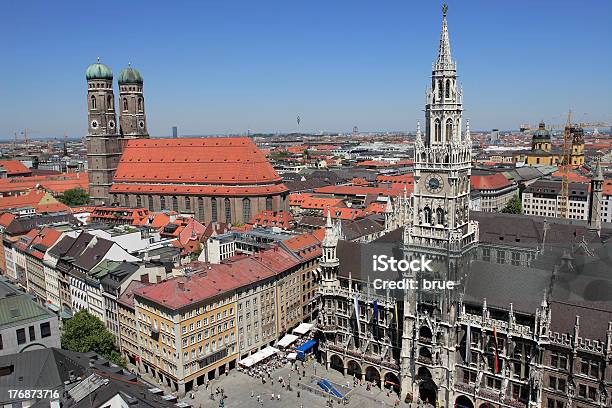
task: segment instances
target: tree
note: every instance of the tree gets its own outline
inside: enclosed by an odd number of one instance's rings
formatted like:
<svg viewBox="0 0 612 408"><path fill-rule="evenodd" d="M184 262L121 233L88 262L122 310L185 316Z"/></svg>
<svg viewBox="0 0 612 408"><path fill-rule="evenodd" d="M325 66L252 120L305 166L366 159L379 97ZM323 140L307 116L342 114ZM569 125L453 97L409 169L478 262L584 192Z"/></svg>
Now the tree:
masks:
<svg viewBox="0 0 612 408"><path fill-rule="evenodd" d="M517 194L509 200L505 207L502 209L501 213L521 214L523 213L522 208L521 200L519 195Z"/></svg>
<svg viewBox="0 0 612 408"><path fill-rule="evenodd" d="M126 367L126 361L122 356L114 343L115 337L107 329L102 321L84 309L75 314L72 318L65 322L62 329L61 342L62 348L73 351L83 353L93 351L122 367Z"/></svg>
<svg viewBox="0 0 612 408"><path fill-rule="evenodd" d="M86 205L89 201L89 194L85 190L80 187L67 190L62 194L58 198L59 201L69 206Z"/></svg>

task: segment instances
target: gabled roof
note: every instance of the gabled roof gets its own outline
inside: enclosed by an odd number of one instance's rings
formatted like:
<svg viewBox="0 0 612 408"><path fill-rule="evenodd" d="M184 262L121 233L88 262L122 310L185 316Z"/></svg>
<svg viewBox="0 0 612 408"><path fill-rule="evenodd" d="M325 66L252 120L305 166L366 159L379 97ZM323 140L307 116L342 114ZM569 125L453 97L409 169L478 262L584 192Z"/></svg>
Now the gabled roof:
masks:
<svg viewBox="0 0 612 408"><path fill-rule="evenodd" d="M240 186L273 185L280 185L281 179L262 153L257 148L250 138L229 138L218 138L145 139L129 140L115 173L112 192L122 192L129 186L142 185L146 192L172 192L172 190L163 190L161 184L191 185L196 195L199 191L198 186L218 187L221 193L222 187L231 188Z"/></svg>
<svg viewBox="0 0 612 408"><path fill-rule="evenodd" d="M24 175L31 174L31 170L24 165L21 161L15 160L2 160L0 163L0 168L7 173L8 176Z"/></svg>

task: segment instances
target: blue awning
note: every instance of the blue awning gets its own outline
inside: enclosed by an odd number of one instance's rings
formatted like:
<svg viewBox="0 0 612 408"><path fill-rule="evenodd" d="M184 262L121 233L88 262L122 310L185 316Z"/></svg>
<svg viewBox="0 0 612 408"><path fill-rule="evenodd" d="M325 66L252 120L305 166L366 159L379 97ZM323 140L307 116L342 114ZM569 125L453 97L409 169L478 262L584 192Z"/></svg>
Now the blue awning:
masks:
<svg viewBox="0 0 612 408"><path fill-rule="evenodd" d="M304 352L308 352L310 350L317 344L316 340L310 340L308 341L296 349L298 351Z"/></svg>

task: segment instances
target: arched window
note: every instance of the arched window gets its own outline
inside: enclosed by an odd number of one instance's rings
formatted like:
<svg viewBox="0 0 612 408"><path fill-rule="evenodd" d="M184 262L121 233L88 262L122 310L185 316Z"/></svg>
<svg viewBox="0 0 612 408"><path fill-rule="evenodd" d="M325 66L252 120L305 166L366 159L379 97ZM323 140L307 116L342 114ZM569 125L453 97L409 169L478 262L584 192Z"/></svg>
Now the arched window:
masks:
<svg viewBox="0 0 612 408"><path fill-rule="evenodd" d="M163 210L167 209L166 207L166 203L165 196L161 196L160 199L160 204L161 210Z"/></svg>
<svg viewBox="0 0 612 408"><path fill-rule="evenodd" d="M442 208L438 208L436 211L436 216L437 224L442 225L444 224L444 211Z"/></svg>
<svg viewBox="0 0 612 408"><path fill-rule="evenodd" d="M441 124L439 119L436 119L434 125L434 141L436 142L440 142L441 140Z"/></svg>
<svg viewBox="0 0 612 408"><path fill-rule="evenodd" d="M249 198L244 198L243 201L243 221L245 224L248 223L251 217L251 203Z"/></svg>
<svg viewBox="0 0 612 408"><path fill-rule="evenodd" d="M143 100L144 99L140 98L138 100L138 111L143 111Z"/></svg>
<svg viewBox="0 0 612 408"><path fill-rule="evenodd" d="M113 99L111 95L108 95L107 98L107 109L109 110L113 110L114 108L113 103Z"/></svg>
<svg viewBox="0 0 612 408"><path fill-rule="evenodd" d="M225 216L225 220L226 224L231 224L231 200L228 198L227 197L224 201Z"/></svg>
<svg viewBox="0 0 612 408"><path fill-rule="evenodd" d="M448 78L446 81L445 94L445 98L450 98L450 88L451 88L450 84L450 80Z"/></svg>
<svg viewBox="0 0 612 408"><path fill-rule="evenodd" d="M128 109L128 102L126 98L123 98L123 111L127 111Z"/></svg>
<svg viewBox="0 0 612 408"><path fill-rule="evenodd" d="M446 122L445 136L445 140L449 143L453 135L453 123L452 119L449 118Z"/></svg>
<svg viewBox="0 0 612 408"><path fill-rule="evenodd" d="M273 208L273 201L272 197L266 197L266 210L271 211Z"/></svg>
<svg viewBox="0 0 612 408"><path fill-rule="evenodd" d="M198 220L202 222L204 221L205 214L204 201L203 197L198 197L197 201L198 213Z"/></svg>
<svg viewBox="0 0 612 408"><path fill-rule="evenodd" d="M142 197L140 195L136 195L136 208L141 208L142 206Z"/></svg>
<svg viewBox="0 0 612 408"><path fill-rule="evenodd" d="M188 211L192 210L191 209L191 197L185 197L185 209Z"/></svg>
<svg viewBox="0 0 612 408"><path fill-rule="evenodd" d="M173 196L172 199L172 210L177 212L179 211L178 204L178 198L175 196Z"/></svg>
<svg viewBox="0 0 612 408"><path fill-rule="evenodd" d="M155 210L154 209L154 205L153 196L148 196L148 209L151 211Z"/></svg>
<svg viewBox="0 0 612 408"><path fill-rule="evenodd" d="M432 222L432 213L431 209L427 206L426 206L423 211L424 213L424 222L427 224L431 224Z"/></svg>
<svg viewBox="0 0 612 408"><path fill-rule="evenodd" d="M91 109L93 110L97 109L96 97L93 94L91 97Z"/></svg>
<svg viewBox="0 0 612 408"><path fill-rule="evenodd" d="M442 99L443 91L443 82L442 80L438 80L438 99L440 100Z"/></svg>
<svg viewBox="0 0 612 408"><path fill-rule="evenodd" d="M214 197L212 198L211 199L211 216L212 222L218 222L217 200L215 197Z"/></svg>

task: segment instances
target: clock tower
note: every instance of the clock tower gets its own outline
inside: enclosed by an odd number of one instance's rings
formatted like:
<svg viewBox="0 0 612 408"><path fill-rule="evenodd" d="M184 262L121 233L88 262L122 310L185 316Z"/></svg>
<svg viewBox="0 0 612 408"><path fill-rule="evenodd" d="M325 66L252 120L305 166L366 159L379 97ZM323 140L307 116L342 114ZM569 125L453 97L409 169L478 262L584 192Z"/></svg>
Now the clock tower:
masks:
<svg viewBox="0 0 612 408"><path fill-rule="evenodd" d="M462 278L469 263L471 249L475 247L478 239L478 224L469 219L469 205L471 162L471 142L468 122L464 132L462 124L463 93L457 82L456 64L452 58L447 23L447 6L443 5L442 27L437 58L432 67L431 83L426 92L425 121L425 135L421 134L421 127L418 123L414 151L414 186L411 221L404 231L404 255L406 259L417 259L422 256L432 260L432 271L422 272L407 272L405 278L419 281L419 290L406 291L404 303L404 322L402 348L402 392L410 393L415 401L419 398L434 405L449 406L452 396L452 375L454 368L454 336L453 327ZM445 287L425 289L424 281L452 282L460 286L453 289Z"/></svg>

